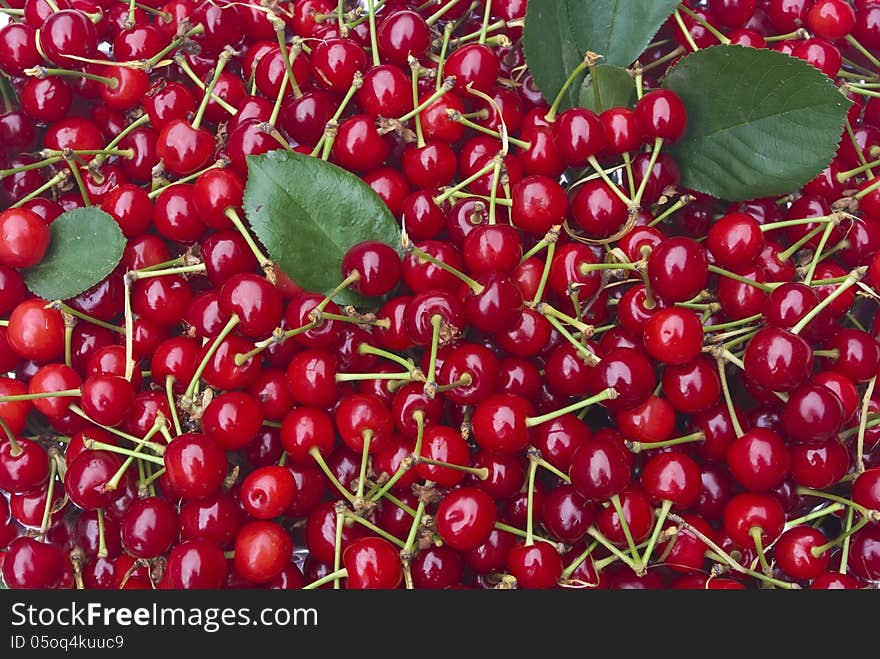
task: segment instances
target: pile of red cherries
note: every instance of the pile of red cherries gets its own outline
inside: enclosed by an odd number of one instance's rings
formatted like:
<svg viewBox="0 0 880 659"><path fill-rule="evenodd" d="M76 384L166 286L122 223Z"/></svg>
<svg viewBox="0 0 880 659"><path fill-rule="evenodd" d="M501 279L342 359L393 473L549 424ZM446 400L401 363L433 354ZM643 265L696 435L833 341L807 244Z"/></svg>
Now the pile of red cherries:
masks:
<svg viewBox="0 0 880 659"><path fill-rule="evenodd" d="M635 99L631 107L566 109L541 95L525 63L521 43L527 0L235 1L6 0L0 40L0 373L0 541L3 583L10 588L864 588L880 580L880 348L875 320L880 275L880 120L880 3L836 0L710 0L680 5L632 70ZM665 73L681 56L721 39L749 47L774 49L805 59L836 80L853 103L837 156L813 182L785 197L731 204L682 188L677 164L665 149L687 131L687 109L674 93L659 88ZM400 221L399 244L369 241L351 245L327 290L304 291L272 262L250 230L242 206L250 157L287 148L357 173ZM111 275L69 300L44 300L29 293L24 276L52 249L51 223L66 212L89 205L112 215L128 243ZM367 301L355 308L333 302L344 289ZM588 52L582 71L602 60Z"/></svg>

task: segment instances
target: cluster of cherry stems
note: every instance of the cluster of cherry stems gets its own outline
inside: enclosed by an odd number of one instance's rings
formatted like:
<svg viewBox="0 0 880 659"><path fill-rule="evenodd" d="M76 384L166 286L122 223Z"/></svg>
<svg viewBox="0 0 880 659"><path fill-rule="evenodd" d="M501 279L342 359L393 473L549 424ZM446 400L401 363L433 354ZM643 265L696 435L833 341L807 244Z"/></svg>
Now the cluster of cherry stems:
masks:
<svg viewBox="0 0 880 659"><path fill-rule="evenodd" d="M525 65L521 45L526 0L369 0L365 5L321 0L272 3L219 1L0 0L10 22L0 30L0 196L0 314L0 417L6 437L0 445L2 577L9 587L161 588L300 587L741 588L856 588L880 579L880 397L873 396L880 355L872 320L880 275L880 160L880 4L835 0L717 0L681 4L631 71L637 103L629 107L566 110L543 99ZM679 188L678 167L664 149L687 129L687 108L658 82L681 55L719 42L774 49L805 59L834 79L853 102L837 156L821 175L794 195L731 205ZM374 241L350 246L333 291L305 292L276 267L250 232L241 211L248 156L279 149L309 154L358 173L402 223L399 249ZM129 243L113 274L69 301L30 296L20 272L41 262L52 240L49 226L64 210L95 205L113 216ZM372 300L372 310L340 307L333 301L345 288ZM602 62L601 54L587 53L568 85Z"/></svg>

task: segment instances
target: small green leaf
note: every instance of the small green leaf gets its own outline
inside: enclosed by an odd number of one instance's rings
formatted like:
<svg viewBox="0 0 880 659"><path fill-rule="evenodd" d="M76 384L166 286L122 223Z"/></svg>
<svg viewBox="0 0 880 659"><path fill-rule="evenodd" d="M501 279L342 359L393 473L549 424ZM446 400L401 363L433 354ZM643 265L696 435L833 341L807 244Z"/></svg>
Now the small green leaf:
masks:
<svg viewBox="0 0 880 659"><path fill-rule="evenodd" d="M598 112L617 107L629 107L635 95L635 84L634 80L627 70L621 67L601 64L592 68L591 74L586 80L580 91L579 106ZM601 102L601 107L597 106L596 88L599 92L598 97Z"/></svg>
<svg viewBox="0 0 880 659"><path fill-rule="evenodd" d="M847 110L851 104L829 78L804 61L774 51L733 46L718 46L701 50L682 59L667 75L664 86L676 92L685 103L688 113L688 129L683 139L671 148L681 169L683 186L727 200L734 201L786 194L798 189L819 174L833 158L839 144Z"/></svg>
<svg viewBox="0 0 880 659"><path fill-rule="evenodd" d="M334 165L313 157L276 149L264 155L248 157L248 180L244 197L244 207L247 218L256 235L267 249L270 257L299 285L308 290L325 293L331 291L341 280L341 262L346 251L357 242L375 240L394 246L399 245L400 229L395 219L379 196L358 177ZM350 291L343 291L334 300L344 304L360 304L363 300Z"/></svg>
<svg viewBox="0 0 880 659"><path fill-rule="evenodd" d="M98 283L113 271L120 261L126 244L126 240L119 226L108 213L92 207L68 210L51 223L51 243L41 263L25 272L25 283L32 293L47 300L64 300L75 296Z"/></svg>
<svg viewBox="0 0 880 659"><path fill-rule="evenodd" d="M523 47L529 69L548 102L552 103L568 77L583 60L588 50L604 57L603 64L627 67L643 52L661 26L679 4L679 0L560 0L530 0L527 7ZM569 89L560 109L575 106L578 102L580 82L576 81Z"/></svg>

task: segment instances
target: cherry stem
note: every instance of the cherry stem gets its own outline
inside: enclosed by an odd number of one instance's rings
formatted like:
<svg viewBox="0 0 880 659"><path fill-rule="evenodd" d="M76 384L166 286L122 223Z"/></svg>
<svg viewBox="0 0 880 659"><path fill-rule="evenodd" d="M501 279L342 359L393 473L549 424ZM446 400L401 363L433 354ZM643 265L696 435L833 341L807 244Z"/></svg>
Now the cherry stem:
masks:
<svg viewBox="0 0 880 659"><path fill-rule="evenodd" d="M411 372L416 369L414 362L395 354L376 347L363 341L358 347L358 354L363 355L374 355L394 362Z"/></svg>
<svg viewBox="0 0 880 659"><path fill-rule="evenodd" d="M14 434L11 430L6 421L0 415L0 426L2 429L12 447L10 453L13 457L17 457L23 453L23 451Z"/></svg>
<svg viewBox="0 0 880 659"><path fill-rule="evenodd" d="M146 443L146 447L160 455L164 453L164 446L153 442L146 442L142 439L129 434L110 426L106 426L96 422L89 417L79 406L72 404L68 407L72 412L85 419L91 423L111 433L138 445Z"/></svg>
<svg viewBox="0 0 880 659"><path fill-rule="evenodd" d="M439 336L443 321L442 315L434 314L431 318L432 332L432 336L428 369L425 385L425 392L429 397L433 398L433 394L436 389L436 368L437 356L439 345Z"/></svg>
<svg viewBox="0 0 880 659"><path fill-rule="evenodd" d="M358 90L363 86L363 76L360 72L356 72L353 78L352 83L339 105L332 118L326 123L324 133L310 154L315 157L319 152L323 160L328 160L338 130L340 118Z"/></svg>
<svg viewBox="0 0 880 659"><path fill-rule="evenodd" d="M80 173L79 168L73 158L69 158L65 157L65 161L75 181L81 196L86 207L91 207L92 203Z"/></svg>
<svg viewBox="0 0 880 659"><path fill-rule="evenodd" d="M204 83L193 70L182 54L178 54L173 60L198 88L205 92L207 87ZM210 96L212 100L229 113L233 115L237 114L238 110L232 106L225 100L211 92Z"/></svg>
<svg viewBox="0 0 880 659"><path fill-rule="evenodd" d="M563 481L570 484L571 480L569 476L547 461L539 456L538 461L538 465L543 468L550 472Z"/></svg>
<svg viewBox="0 0 880 659"><path fill-rule="evenodd" d="M628 206L637 205L637 202L633 199L631 199L621 191L618 185L612 180L596 158L595 156L590 156L587 161L595 171L622 203Z"/></svg>
<svg viewBox="0 0 880 659"><path fill-rule="evenodd" d="M527 520L525 545L530 546L534 544L534 491L536 474L540 458L540 454L537 450L530 448L528 452L529 465L527 498Z"/></svg>
<svg viewBox="0 0 880 659"><path fill-rule="evenodd" d="M817 316L827 307L845 292L861 280L867 271L867 266L863 266L853 270L847 277L845 281L838 286L833 292L826 297L816 306L807 313L790 331L793 334L797 335Z"/></svg>
<svg viewBox="0 0 880 659"><path fill-rule="evenodd" d="M335 504L336 520L334 550L334 567L333 572L336 573L340 570L341 562L342 536L346 514L345 503L340 501ZM340 579L334 579L333 584L333 589L340 589Z"/></svg>
<svg viewBox="0 0 880 659"><path fill-rule="evenodd" d="M681 195L677 201L666 209L659 215L646 226L653 227L661 223L674 214L686 206L695 201L695 197L692 195ZM631 190L634 186L632 182L632 171L630 165L627 171L628 175L631 180L630 186ZM629 162L629 154L624 154L625 161Z"/></svg>
<svg viewBox="0 0 880 659"><path fill-rule="evenodd" d="M571 576L591 555L600 542L594 541L565 568L562 573L561 580L569 580ZM616 556L613 556L614 560L618 560ZM600 572L597 568L596 573Z"/></svg>
<svg viewBox="0 0 880 659"><path fill-rule="evenodd" d="M759 321L763 318L763 314L758 313L741 319L715 325L706 325L703 329L705 333L720 331L741 327Z"/></svg>
<svg viewBox="0 0 880 659"><path fill-rule="evenodd" d="M389 491L417 461L420 454L423 440L424 428L424 411L419 409L414 412L412 416L416 423L417 429L417 438L413 453L406 457L396 471L391 477L379 490L374 493L370 499L371 503L379 500L383 497L390 497Z"/></svg>
<svg viewBox="0 0 880 659"><path fill-rule="evenodd" d="M855 510L865 517L872 519L872 521L880 521L880 512L870 510L851 500L831 493L802 486L796 487L796 493L802 496L811 496L836 502L842 504Z"/></svg>
<svg viewBox="0 0 880 659"><path fill-rule="evenodd" d="M597 541L608 551L637 573L642 569L641 565L637 565L631 557L622 551L612 543L594 526L590 526L586 534Z"/></svg>
<svg viewBox="0 0 880 659"><path fill-rule="evenodd" d="M229 207L224 211L224 215L230 220L246 242L256 258L261 269L265 270L272 265L272 261L261 251L245 226L238 214L237 210L233 207Z"/></svg>
<svg viewBox="0 0 880 659"><path fill-rule="evenodd" d="M542 301L548 280L550 271L556 248L556 241L549 243L540 281L534 296L533 297L531 303L533 306L538 305Z"/></svg>
<svg viewBox="0 0 880 659"><path fill-rule="evenodd" d="M381 537L401 548L405 548L405 543L395 536L382 529L361 516L346 511L345 518L353 521L367 528Z"/></svg>
<svg viewBox="0 0 880 659"><path fill-rule="evenodd" d="M185 391L182 399L191 403L195 391L203 372L221 344L240 322L240 318L237 314L233 314L227 322L225 326L215 338L204 355Z"/></svg>
<svg viewBox="0 0 880 659"><path fill-rule="evenodd" d="M873 66L880 68L880 61L851 34L846 34L846 41L862 54Z"/></svg>
<svg viewBox="0 0 880 659"><path fill-rule="evenodd" d="M536 417L527 417L524 425L528 428L532 428L567 414L573 413L588 407L609 400L613 400L617 398L619 394L614 388L610 387L593 396L567 406Z"/></svg>
<svg viewBox="0 0 880 659"><path fill-rule="evenodd" d="M864 456L864 443L868 420L868 414L876 383L877 377L875 374L869 381L861 403L860 420L858 428L857 439L856 472L860 474L865 471Z"/></svg>
<svg viewBox="0 0 880 659"><path fill-rule="evenodd" d="M369 26L372 58L374 66L380 66L380 61L376 25L374 0L367 0L367 5Z"/></svg>
<svg viewBox="0 0 880 659"><path fill-rule="evenodd" d="M24 394L0 397L0 403L18 401L42 399L47 399L65 397L77 397L81 395L81 391L78 387L77 389L72 389L35 393Z"/></svg>
<svg viewBox="0 0 880 659"><path fill-rule="evenodd" d="M558 319L549 315L545 317L550 323L572 346L576 348L581 355L585 363L589 366L595 366L602 360L591 351L580 341L571 334Z"/></svg>
<svg viewBox="0 0 880 659"><path fill-rule="evenodd" d="M679 27L680 31L691 48L692 52L696 52L701 49L698 47L684 22L680 13L677 8L673 13L674 18ZM646 171L650 171L650 167L649 169Z"/></svg>
<svg viewBox="0 0 880 659"><path fill-rule="evenodd" d="M821 546L813 546L810 551L813 556L817 558L827 551L839 545L873 520L867 518L863 518L859 522L843 531L838 537Z"/></svg>
<svg viewBox="0 0 880 659"><path fill-rule="evenodd" d="M622 530L626 539L629 550L629 553L633 560L634 568L635 573L640 573L644 570L644 566L640 557L624 512L620 499L619 494L616 493L609 498L616 513Z"/></svg>
<svg viewBox="0 0 880 659"><path fill-rule="evenodd" d="M61 170L43 184L9 206L9 208L17 208L22 206L33 199L41 195L48 190L61 185L65 182L70 175L69 170Z"/></svg>
<svg viewBox="0 0 880 659"><path fill-rule="evenodd" d="M148 194L149 199L154 199L166 190L176 185L182 184L197 179L207 172L219 168L224 168L228 165L228 161L221 159L211 165L188 176L180 178L161 186L153 188ZM146 268L140 270L146 270Z"/></svg>
<svg viewBox="0 0 880 659"><path fill-rule="evenodd" d="M87 449L94 450L103 450L134 458L140 459L160 465L164 465L164 460L160 457L144 454L140 452L144 444L139 445L136 449L133 450L89 439L84 441L84 445Z"/></svg>
<svg viewBox="0 0 880 659"><path fill-rule="evenodd" d="M816 217L793 219L781 221L760 225L760 231L764 233L771 231L794 226L799 226L807 224L822 224L822 225L839 221L841 215L833 213L828 215Z"/></svg>
<svg viewBox="0 0 880 659"><path fill-rule="evenodd" d="M678 8L685 13L711 33L722 45L730 45L730 39L709 23L701 16L683 4Z"/></svg>
<svg viewBox="0 0 880 659"><path fill-rule="evenodd" d="M303 333L317 326L318 321L313 321L303 326L286 331L281 328L276 328L270 337L256 343L254 348L246 353L237 353L234 358L235 366L242 366L250 359L260 354L266 349L276 344L282 344L287 340L295 336Z"/></svg>
<svg viewBox="0 0 880 659"><path fill-rule="evenodd" d="M475 122L467 118L459 111L451 108L447 110L447 116L452 121L461 124L478 132L494 137L502 141L503 135L499 132ZM518 139L507 136L507 140L512 144L523 150L527 150L531 147L531 143Z"/></svg>
<svg viewBox="0 0 880 659"><path fill-rule="evenodd" d="M361 434L363 441L363 445L360 468L356 493L355 498L355 503L363 501L364 486L369 458L369 450L371 441L373 437L373 431L370 429L364 429Z"/></svg>
<svg viewBox="0 0 880 659"><path fill-rule="evenodd" d="M419 106L419 78L420 64L415 57L409 56L409 63L411 74L412 95L414 108ZM420 113L416 112L414 115L414 122L418 148L422 148L426 144L422 128Z"/></svg>
<svg viewBox="0 0 880 659"><path fill-rule="evenodd" d="M144 457L142 453L145 446L160 429L164 424L164 418L160 413L157 417L153 425L144 437L144 443L139 444L126 459L111 479L105 485L103 489L106 491L114 491L118 486L121 479L135 459L141 459ZM164 459L161 463L164 465Z"/></svg>
<svg viewBox="0 0 880 659"><path fill-rule="evenodd" d="M785 525L786 530L806 524L816 519L838 512L847 508L844 504L838 503L832 503L810 513L794 519L787 521Z"/></svg>
<svg viewBox="0 0 880 659"><path fill-rule="evenodd" d="M374 380L413 381L413 375L410 371L403 373L338 373L335 377L336 382L356 382Z"/></svg>
<svg viewBox="0 0 880 659"><path fill-rule="evenodd" d="M312 590L331 582L348 576L348 571L344 568L332 572L302 587L303 590Z"/></svg>
<svg viewBox="0 0 880 659"><path fill-rule="evenodd" d="M461 190L467 187L483 176L493 171L495 166L495 162L493 158L482 168L467 178L455 185L447 189L433 200L438 206L442 205L445 201ZM500 153L494 157L501 159Z"/></svg>
<svg viewBox="0 0 880 659"><path fill-rule="evenodd" d="M641 558L641 563L645 566L649 565L651 556L658 539L664 523L670 511L672 504L671 500L665 499L662 500L659 513L655 522L653 531L646 548Z"/></svg>
<svg viewBox="0 0 880 659"><path fill-rule="evenodd" d="M554 123L558 112L563 102L568 89L574 84L575 80L590 68L599 62L603 57L591 51L587 51L584 58L575 68L568 77L559 91L544 118L548 123Z"/></svg>
<svg viewBox="0 0 880 659"><path fill-rule="evenodd" d="M0 180L11 175L36 169L40 169L55 164L64 159L60 156L52 156L35 162L8 169L0 169Z"/></svg>
<svg viewBox="0 0 880 659"><path fill-rule="evenodd" d="M462 0L449 0L443 7L433 14L427 18L425 22L430 26L439 20L444 15Z"/></svg>
<svg viewBox="0 0 880 659"><path fill-rule="evenodd" d="M656 449L696 442L705 440L705 435L703 431L698 431L687 435L663 441L653 442L627 442L627 448L635 454L648 450Z"/></svg>
<svg viewBox="0 0 880 659"><path fill-rule="evenodd" d="M69 70L57 68L48 68L41 66L35 66L24 71L25 75L42 79L50 76L80 78L91 80L102 83L111 89L116 89L119 83L116 78L107 77L76 70Z"/></svg>
<svg viewBox="0 0 880 659"><path fill-rule="evenodd" d="M554 307L546 303L540 303L534 307L535 311L546 317L547 319L554 318L573 326L577 330L582 333L584 338L589 338L592 334L594 327L585 323L578 319L558 310Z"/></svg>
<svg viewBox="0 0 880 659"><path fill-rule="evenodd" d="M133 281L164 276L199 273L203 273L207 270L204 263L198 263L198 264L177 266L163 269L142 271L137 269L128 273Z"/></svg>
<svg viewBox="0 0 880 659"><path fill-rule="evenodd" d="M346 499L350 503L354 505L355 497L341 484L327 464L317 447L312 447L309 451L309 455L311 455L325 475L336 488Z"/></svg>
<svg viewBox="0 0 880 659"><path fill-rule="evenodd" d="M650 177L648 173L652 172L658 158L664 142L662 136L655 139L654 144L648 165L645 171L647 172L640 184L632 203L632 206L639 207Z"/></svg>
<svg viewBox="0 0 880 659"><path fill-rule="evenodd" d="M820 240L817 246L813 257L810 263L804 279L805 284L810 285L822 255L824 249L836 224L837 223L827 223L824 227Z"/></svg>
<svg viewBox="0 0 880 659"><path fill-rule="evenodd" d="M728 410L729 416L737 438L742 437L744 433L736 412L731 395L726 373L726 362L722 357L717 357L716 360L723 393Z"/></svg>
<svg viewBox="0 0 880 659"><path fill-rule="evenodd" d="M105 558L108 556L108 552L106 544L106 536L104 516L104 512L101 507L96 510L98 526L98 545L97 558Z"/></svg>
<svg viewBox="0 0 880 659"><path fill-rule="evenodd" d="M756 526L749 529L749 534L753 539L758 559L764 573L769 576L772 575L772 569L769 564L766 557L763 545L762 535L763 531L761 527Z"/></svg>
<svg viewBox="0 0 880 659"><path fill-rule="evenodd" d="M175 401L174 398L173 387L175 380L174 376L168 374L165 379L165 390L171 414L172 420L175 430L177 436L181 435L183 431L180 422Z"/></svg>
<svg viewBox="0 0 880 659"><path fill-rule="evenodd" d="M445 62L452 33L454 29L454 24L448 23L444 28L441 40L441 47L438 60L436 74L436 89L440 90L444 81L443 77Z"/></svg>
<svg viewBox="0 0 880 659"><path fill-rule="evenodd" d="M848 567L848 561L851 538L851 536L847 535L843 542L841 549L839 571L840 574L846 574ZM849 530L852 526L854 518L854 509L850 508L848 511L845 526L845 530Z"/></svg>
<svg viewBox="0 0 880 659"><path fill-rule="evenodd" d="M53 500L58 462L54 459L50 459L49 471L49 475L47 483L47 487L46 502L44 508L39 531L40 536L44 538L48 530L51 519L52 509L55 502Z"/></svg>
<svg viewBox="0 0 880 659"><path fill-rule="evenodd" d="M711 264L708 267L709 272L734 280L741 283L758 289L766 293L771 292L771 287L738 274L729 271Z"/></svg>
<svg viewBox="0 0 880 659"><path fill-rule="evenodd" d="M209 102L213 96L214 90L224 69L234 53L231 48L227 46L220 54L211 80L204 90L204 94L191 125L193 129L199 129Z"/></svg>

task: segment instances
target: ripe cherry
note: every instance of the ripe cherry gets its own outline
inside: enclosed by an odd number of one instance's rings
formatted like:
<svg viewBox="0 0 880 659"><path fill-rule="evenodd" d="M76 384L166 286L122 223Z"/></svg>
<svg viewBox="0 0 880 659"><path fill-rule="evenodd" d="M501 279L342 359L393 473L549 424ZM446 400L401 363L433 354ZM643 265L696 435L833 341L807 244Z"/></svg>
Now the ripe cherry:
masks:
<svg viewBox="0 0 880 659"><path fill-rule="evenodd" d="M470 487L462 487L447 494L438 506L435 516L437 532L446 544L460 551L471 551L486 542L494 526L497 516L495 503L490 496L481 490Z"/></svg>

